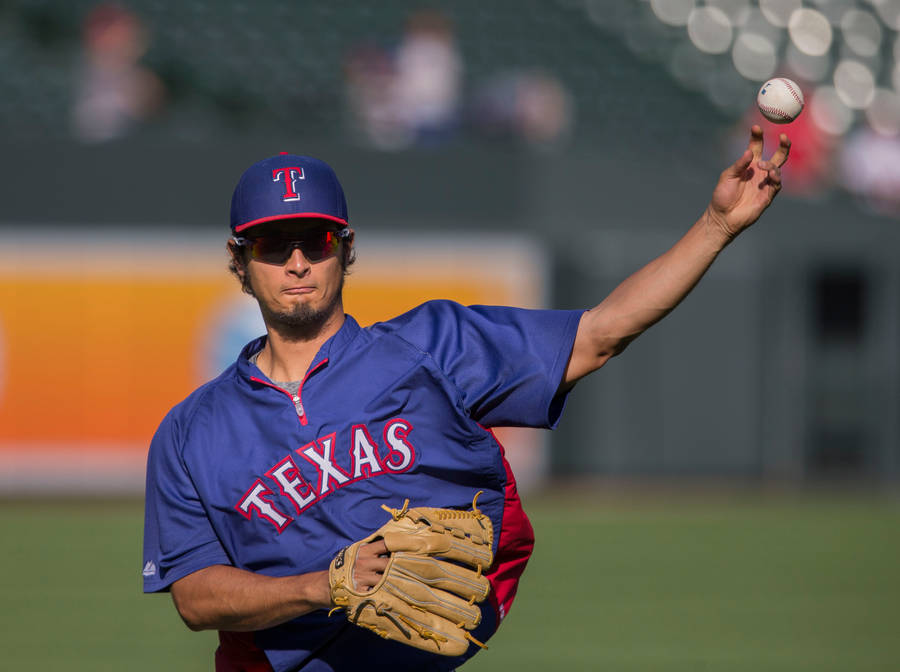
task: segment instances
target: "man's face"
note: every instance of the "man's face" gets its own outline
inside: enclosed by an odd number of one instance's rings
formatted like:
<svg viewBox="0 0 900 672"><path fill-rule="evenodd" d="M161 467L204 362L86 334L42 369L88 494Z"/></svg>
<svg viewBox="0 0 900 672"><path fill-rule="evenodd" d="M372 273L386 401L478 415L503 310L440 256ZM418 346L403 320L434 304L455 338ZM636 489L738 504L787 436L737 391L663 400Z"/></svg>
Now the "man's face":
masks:
<svg viewBox="0 0 900 672"><path fill-rule="evenodd" d="M341 241L320 260L310 260L299 247L287 248L288 258L282 261L277 254L254 258L249 249L243 249L244 264L238 263L239 272L244 273L259 304L265 322L276 329L305 330L322 326L331 318L343 312L342 295L345 247L352 245L352 236ZM321 239L322 232L338 230L336 225L318 220L283 220L255 226L245 234L247 239L266 239L274 245L267 245L265 249L285 249L280 241Z"/></svg>

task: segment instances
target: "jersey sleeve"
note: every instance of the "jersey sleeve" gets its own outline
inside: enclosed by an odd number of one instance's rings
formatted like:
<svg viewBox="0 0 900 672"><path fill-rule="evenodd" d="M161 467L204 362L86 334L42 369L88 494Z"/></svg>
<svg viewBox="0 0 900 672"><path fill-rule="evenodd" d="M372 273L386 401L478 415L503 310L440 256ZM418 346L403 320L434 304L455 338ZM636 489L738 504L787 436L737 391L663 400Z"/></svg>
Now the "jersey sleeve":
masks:
<svg viewBox="0 0 900 672"><path fill-rule="evenodd" d="M522 426L552 428L558 424L567 394L556 394L569 359L580 319L584 311L534 310L497 306L465 306L449 301L431 301L389 322L373 325L373 329L394 333L429 355L458 390L463 404L470 416L484 426Z"/></svg>
<svg viewBox="0 0 900 672"><path fill-rule="evenodd" d="M143 574L143 591L147 593L165 590L175 581L197 570L216 564L232 564L210 523L183 459L183 437L174 410L164 419L152 441L149 453L146 479Z"/></svg>

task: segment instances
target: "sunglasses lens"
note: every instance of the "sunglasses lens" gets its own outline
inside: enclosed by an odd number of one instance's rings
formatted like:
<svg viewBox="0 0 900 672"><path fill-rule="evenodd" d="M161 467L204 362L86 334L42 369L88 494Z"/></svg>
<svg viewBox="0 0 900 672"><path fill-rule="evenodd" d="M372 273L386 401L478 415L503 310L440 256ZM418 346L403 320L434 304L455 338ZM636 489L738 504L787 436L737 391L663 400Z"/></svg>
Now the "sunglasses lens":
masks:
<svg viewBox="0 0 900 672"><path fill-rule="evenodd" d="M275 237L260 237L249 241L249 249L252 258L264 263L277 264L284 264L290 257L294 248L298 247L306 258L311 262L321 261L336 252L340 242L338 235L332 231L310 232L302 239L295 239Z"/></svg>
<svg viewBox="0 0 900 672"><path fill-rule="evenodd" d="M340 241L335 232L329 231L325 231L305 241L301 241L301 249L309 261L318 261L327 258L336 252Z"/></svg>
<svg viewBox="0 0 900 672"><path fill-rule="evenodd" d="M249 249L252 258L265 263L276 264L283 264L290 256L292 249L290 241L274 238L266 238L253 239L249 243Z"/></svg>

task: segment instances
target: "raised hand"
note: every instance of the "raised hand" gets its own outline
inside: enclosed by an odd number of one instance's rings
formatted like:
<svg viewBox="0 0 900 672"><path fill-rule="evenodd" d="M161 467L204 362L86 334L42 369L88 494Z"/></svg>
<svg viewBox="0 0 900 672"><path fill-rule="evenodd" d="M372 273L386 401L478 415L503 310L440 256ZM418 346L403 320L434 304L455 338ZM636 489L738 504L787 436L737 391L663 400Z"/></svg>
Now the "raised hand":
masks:
<svg viewBox="0 0 900 672"><path fill-rule="evenodd" d="M790 150L791 142L786 134L781 134L779 147L768 161L762 159L763 149L763 131L757 124L751 127L751 135L748 147L742 156L721 174L707 210L710 223L718 227L730 240L754 223L769 205L781 189L781 167L786 163Z"/></svg>

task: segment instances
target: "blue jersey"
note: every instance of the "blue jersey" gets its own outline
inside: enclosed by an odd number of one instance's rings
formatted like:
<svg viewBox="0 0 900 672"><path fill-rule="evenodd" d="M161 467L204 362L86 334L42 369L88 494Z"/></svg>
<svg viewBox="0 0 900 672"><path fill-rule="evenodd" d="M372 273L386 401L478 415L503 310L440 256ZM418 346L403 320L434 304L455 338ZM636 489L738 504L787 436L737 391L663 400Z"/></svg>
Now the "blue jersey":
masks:
<svg viewBox="0 0 900 672"><path fill-rule="evenodd" d="M582 311L541 311L481 306L465 307L449 301L431 301L393 320L361 328L351 316L320 349L295 395L270 382L249 359L265 345L264 337L247 344L235 364L170 411L153 438L148 459L144 547L144 592L166 591L174 581L205 567L220 563L271 576L287 576L326 569L337 550L372 533L387 521L381 504L399 508L408 497L410 505L469 509L476 491L484 491L477 504L494 522L496 561L487 575L492 585L491 599L482 605L483 623L473 634L482 641L491 635L509 608L533 544L533 533L519 501L513 476L490 426L555 427L565 398L558 393ZM306 659L305 672L366 668L450 670L461 662L384 640L323 610L270 629L240 636L224 633L223 644L238 637L244 645L263 650L275 670L287 670Z"/></svg>

